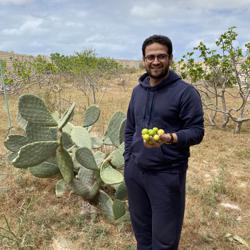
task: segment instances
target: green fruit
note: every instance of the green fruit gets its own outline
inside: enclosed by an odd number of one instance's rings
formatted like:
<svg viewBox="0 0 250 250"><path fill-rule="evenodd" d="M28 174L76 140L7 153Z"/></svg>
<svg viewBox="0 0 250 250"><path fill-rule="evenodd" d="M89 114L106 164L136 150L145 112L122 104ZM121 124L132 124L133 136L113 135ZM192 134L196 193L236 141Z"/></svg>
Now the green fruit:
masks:
<svg viewBox="0 0 250 250"><path fill-rule="evenodd" d="M150 145L151 145L154 143L150 140L146 142Z"/></svg>
<svg viewBox="0 0 250 250"><path fill-rule="evenodd" d="M143 128L141 132L142 134L143 135L148 134L148 129L147 128Z"/></svg>
<svg viewBox="0 0 250 250"><path fill-rule="evenodd" d="M156 134L158 132L158 128L156 127L154 127L153 130Z"/></svg>
<svg viewBox="0 0 250 250"><path fill-rule="evenodd" d="M148 132L148 133L150 136L154 136L155 135L155 131L153 129L149 129Z"/></svg>
<svg viewBox="0 0 250 250"><path fill-rule="evenodd" d="M157 133L156 135L154 135L153 139L155 140L153 141L159 142L160 138L160 137Z"/></svg>
<svg viewBox="0 0 250 250"><path fill-rule="evenodd" d="M148 141L150 140L150 136L147 134L143 134L145 135L142 135L143 140L147 142Z"/></svg>
<svg viewBox="0 0 250 250"><path fill-rule="evenodd" d="M158 135L160 136L164 134L165 132L163 129L159 129L157 132Z"/></svg>

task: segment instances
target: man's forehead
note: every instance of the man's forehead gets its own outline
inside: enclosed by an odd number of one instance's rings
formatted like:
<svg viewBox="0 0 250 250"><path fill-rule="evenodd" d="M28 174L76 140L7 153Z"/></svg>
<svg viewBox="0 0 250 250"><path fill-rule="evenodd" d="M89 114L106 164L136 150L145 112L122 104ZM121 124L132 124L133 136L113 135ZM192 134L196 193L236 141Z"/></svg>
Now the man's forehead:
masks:
<svg viewBox="0 0 250 250"><path fill-rule="evenodd" d="M168 48L164 45L157 43L153 43L149 45L145 48L145 52L148 54L149 53L168 53Z"/></svg>

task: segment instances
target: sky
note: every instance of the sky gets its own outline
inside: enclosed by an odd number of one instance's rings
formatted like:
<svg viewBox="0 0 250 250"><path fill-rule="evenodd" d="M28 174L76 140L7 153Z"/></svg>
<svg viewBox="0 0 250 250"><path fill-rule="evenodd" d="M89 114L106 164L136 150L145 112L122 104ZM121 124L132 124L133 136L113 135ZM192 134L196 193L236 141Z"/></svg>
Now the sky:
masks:
<svg viewBox="0 0 250 250"><path fill-rule="evenodd" d="M180 59L182 55L189 51L202 40L208 47L213 48L215 40L231 26L236 26L236 31L239 35L238 40L239 46L243 47L245 43L250 41L250 0L158 0L152 1L142 0L48 0L0 0L0 50L5 51L33 55L49 55L56 52L66 55L71 55L89 49L94 50L97 56L118 59L141 60L141 45L148 36L155 34L167 35L173 41L173 51L174 59Z"/></svg>

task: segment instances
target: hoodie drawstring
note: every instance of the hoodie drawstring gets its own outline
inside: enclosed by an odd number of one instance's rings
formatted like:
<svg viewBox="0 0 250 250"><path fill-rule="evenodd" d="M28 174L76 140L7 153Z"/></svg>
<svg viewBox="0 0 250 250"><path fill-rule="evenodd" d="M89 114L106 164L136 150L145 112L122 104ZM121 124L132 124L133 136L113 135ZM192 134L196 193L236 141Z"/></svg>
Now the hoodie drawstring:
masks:
<svg viewBox="0 0 250 250"><path fill-rule="evenodd" d="M151 116L153 108L155 93L154 91L153 94L153 95L151 100L149 113L148 126L149 126L151 120Z"/></svg>
<svg viewBox="0 0 250 250"><path fill-rule="evenodd" d="M144 110L143 120L145 120L146 116L147 110L148 105L147 105L149 98L149 90L147 87L147 93L146 102Z"/></svg>
<svg viewBox="0 0 250 250"><path fill-rule="evenodd" d="M151 119L153 107L154 102L155 92L150 92L148 88L147 89L147 93L146 102L144 110L143 120L145 121L146 119L147 114L148 114L148 118L146 122L146 127L149 128L149 126ZM152 93L152 98L150 98L150 93ZM150 104L149 102L150 100Z"/></svg>

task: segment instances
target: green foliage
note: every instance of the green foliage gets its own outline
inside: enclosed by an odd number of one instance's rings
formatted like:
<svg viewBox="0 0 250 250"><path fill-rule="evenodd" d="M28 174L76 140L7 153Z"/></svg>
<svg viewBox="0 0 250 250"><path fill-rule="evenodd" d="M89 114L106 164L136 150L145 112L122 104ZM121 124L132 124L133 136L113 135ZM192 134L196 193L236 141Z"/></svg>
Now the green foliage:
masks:
<svg viewBox="0 0 250 250"><path fill-rule="evenodd" d="M124 121L125 114L121 112L116 113L112 118L109 124L109 131L106 131L106 135L109 135L115 143L115 145L111 144L111 149L116 148L115 150L105 153L95 150L96 143L101 144L100 149L104 144L103 137L91 137L90 132L85 128L93 125L98 119L100 115L100 109L96 106L90 106L84 114L84 126L74 126L70 121L73 115L75 104L73 104L60 118L57 113L51 114L41 98L33 95L24 95L19 98L18 111L19 117L17 118L26 124L21 126L25 131L26 136L20 135L10 135L3 144L12 152L8 158L15 167L20 168L28 169L33 176L41 178L50 178L58 175L61 178L56 185L55 190L57 197L63 197L65 190L72 190L75 194L80 195L83 199L99 206L105 215L113 221L118 221L126 212L126 188L124 184L123 172L124 162L123 158L124 144L119 144L121 131L119 130ZM108 185L110 192L106 193ZM118 127L118 133L114 132Z"/></svg>
<svg viewBox="0 0 250 250"><path fill-rule="evenodd" d="M34 70L35 73L39 75L48 74L54 74L58 73L58 69L56 65L51 62L46 58L40 55L38 55L32 62L32 66Z"/></svg>
<svg viewBox="0 0 250 250"><path fill-rule="evenodd" d="M0 59L0 72L3 76L3 80L5 85L10 85L14 83L14 80L10 77L10 73L8 69L7 68L7 64L5 60Z"/></svg>
<svg viewBox="0 0 250 250"><path fill-rule="evenodd" d="M80 75L84 73L88 75L95 74L99 74L103 76L106 73L104 72L109 73L114 72L121 69L121 65L118 64L115 60L107 58L97 57L94 51L92 50L86 50L82 52L78 52L73 55L66 56L59 53L53 53L49 56L52 62L57 68L59 72L67 73L76 75Z"/></svg>
<svg viewBox="0 0 250 250"><path fill-rule="evenodd" d="M235 27L230 27L227 31L222 34L215 42L216 49L211 49L206 46L203 42L200 42L198 46L194 47L192 52L188 52L180 61L180 68L181 74L183 78L190 78L194 82L204 80L212 84L216 84L219 86L225 85L228 86L232 86L237 84L237 73L235 67L235 62L241 62L241 67L249 69L249 43L245 44L246 52L244 56L243 51L240 47L235 45L236 40L238 35L235 31ZM196 58L198 57L201 61Z"/></svg>
<svg viewBox="0 0 250 250"><path fill-rule="evenodd" d="M241 129L242 123L250 120L248 112L250 85L249 81L250 75L250 43L245 44L244 49L237 45L238 43L237 39L238 35L235 30L235 27L231 27L216 40L213 49L207 47L207 46L204 42L200 42L198 46L194 47L192 51L183 56L179 63L179 69L182 77L191 81L197 88L201 94L204 109L208 110L210 112L206 112L209 121L212 126L216 126L218 119L216 119L218 114L222 114L222 123L221 127L225 128L230 121L235 123L234 133L239 133ZM229 95L230 97L235 99L234 107L228 99ZM230 93L230 88L232 89L234 86L234 90Z"/></svg>

